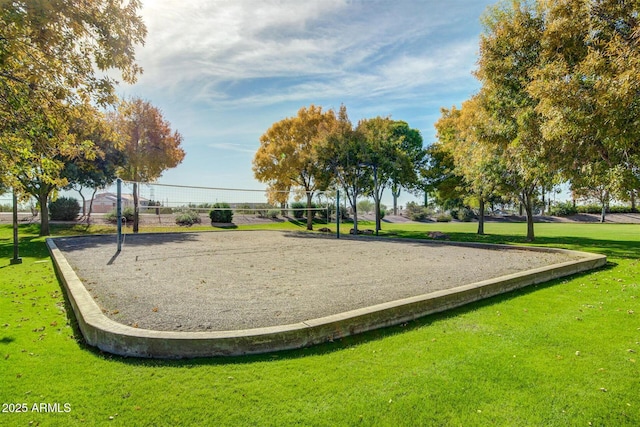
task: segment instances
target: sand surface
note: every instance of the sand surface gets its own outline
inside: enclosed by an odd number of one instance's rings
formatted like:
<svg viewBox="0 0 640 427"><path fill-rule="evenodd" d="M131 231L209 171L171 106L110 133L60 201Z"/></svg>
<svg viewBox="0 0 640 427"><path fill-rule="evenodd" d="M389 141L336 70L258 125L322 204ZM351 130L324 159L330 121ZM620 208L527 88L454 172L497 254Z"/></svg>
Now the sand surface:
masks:
<svg viewBox="0 0 640 427"><path fill-rule="evenodd" d="M482 249L457 246L431 241L420 242L345 236L340 239L317 234L275 231L218 231L212 232L126 235L122 251L117 253L115 236L86 236L55 239L56 243L105 314L119 323L146 329L181 331L216 331L244 329L289 324L463 285L574 259L570 255L514 249Z"/></svg>

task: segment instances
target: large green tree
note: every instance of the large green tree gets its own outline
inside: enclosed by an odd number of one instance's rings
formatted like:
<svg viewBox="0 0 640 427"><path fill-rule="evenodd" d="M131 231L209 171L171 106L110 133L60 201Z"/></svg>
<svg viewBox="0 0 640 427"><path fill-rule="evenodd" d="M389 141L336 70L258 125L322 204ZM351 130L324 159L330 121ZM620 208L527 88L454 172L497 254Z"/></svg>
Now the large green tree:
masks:
<svg viewBox="0 0 640 427"><path fill-rule="evenodd" d="M538 102L528 91L534 72L541 64L542 36L545 26L543 10L534 2L513 0L490 7L484 17L484 30L480 43L480 53L476 75L482 83L482 108L490 115L491 127L487 132L486 142L493 144L502 164L503 172L503 184L511 189L511 193L518 199L525 209L527 220L527 240L534 240L533 208L538 189L556 180L556 173L551 160L555 153L542 136L543 117L536 109Z"/></svg>
<svg viewBox="0 0 640 427"><path fill-rule="evenodd" d="M376 230L381 230L380 202L385 189L395 186L396 190L401 186L416 186L419 181L418 172L425 155L420 134L417 130L411 129L406 122L395 121L387 117L377 117L373 118L360 120L355 131L361 134L365 144L365 151L361 162L357 167L370 169L372 184L371 194L374 198L376 213Z"/></svg>
<svg viewBox="0 0 640 427"><path fill-rule="evenodd" d="M77 191L82 200L82 215L89 224L94 196L99 189L105 188L116 181L118 170L125 165L125 156L123 150L123 145L119 135L113 127L113 123L100 113L96 118L98 122L94 122L93 126L85 125L82 136L94 144L89 157L79 156L72 161L66 162L61 174L67 181L65 188ZM86 198L83 192L86 188L92 191L88 209L86 209Z"/></svg>
<svg viewBox="0 0 640 427"><path fill-rule="evenodd" d="M544 116L543 134L546 139L553 142L557 156L556 167L579 188L584 188L588 180L591 187L603 189L605 194L628 193L638 188L640 176L640 100L640 35L639 9L637 2L629 2L606 0L567 0L560 2L544 0L546 27L541 39L543 60L542 65L533 74L535 78L528 87L531 94L539 100L537 111ZM585 180L584 171L591 170L592 176Z"/></svg>
<svg viewBox="0 0 640 427"><path fill-rule="evenodd" d="M134 0L125 2L116 0L31 0L27 1L3 1L0 6L0 143L0 179L20 192L34 195L42 207L45 196L66 183L61 174L64 164L80 156L90 157L91 143L76 136L71 125L79 109L89 111L93 105L105 105L114 101L116 81L111 70L117 70L125 82L133 83L141 70L135 63L134 46L142 43L147 30L137 14L141 2ZM49 234L46 222L41 228L41 234ZM44 214L42 221L48 220Z"/></svg>
<svg viewBox="0 0 640 427"><path fill-rule="evenodd" d="M359 166L368 159L366 142L362 133L355 129L347 114L346 106L342 105L334 125L327 134L320 148L320 162L328 166L333 176L333 180L338 187L343 189L353 213L354 234L358 234L358 197L371 191L372 182L369 170Z"/></svg>
<svg viewBox="0 0 640 427"><path fill-rule="evenodd" d="M510 172L503 169L504 165L498 153L499 146L492 143L490 133L492 120L483 107L479 94L462 104L462 109L442 109L442 115L436 124L438 142L437 146L439 150L448 154L452 161L454 174L462 178L462 182L457 182L464 192L466 201L470 206L472 198L477 200L478 214L479 218L477 234L484 234L484 223L485 203L492 196L510 190L504 184L504 176Z"/></svg>

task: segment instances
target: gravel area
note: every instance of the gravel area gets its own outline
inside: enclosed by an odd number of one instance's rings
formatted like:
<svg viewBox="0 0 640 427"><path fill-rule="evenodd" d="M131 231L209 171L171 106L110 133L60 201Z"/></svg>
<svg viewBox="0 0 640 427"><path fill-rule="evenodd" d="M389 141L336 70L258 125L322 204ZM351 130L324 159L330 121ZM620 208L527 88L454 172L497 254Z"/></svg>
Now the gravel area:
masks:
<svg viewBox="0 0 640 427"><path fill-rule="evenodd" d="M116 236L87 236L54 239L56 243L105 314L117 322L140 328L170 331L224 331L290 324L471 283L574 259L571 255L514 249L484 249L456 246L438 242L398 241L363 237L338 239L317 234L274 231L219 231L213 232L127 235L121 253L116 253Z"/></svg>

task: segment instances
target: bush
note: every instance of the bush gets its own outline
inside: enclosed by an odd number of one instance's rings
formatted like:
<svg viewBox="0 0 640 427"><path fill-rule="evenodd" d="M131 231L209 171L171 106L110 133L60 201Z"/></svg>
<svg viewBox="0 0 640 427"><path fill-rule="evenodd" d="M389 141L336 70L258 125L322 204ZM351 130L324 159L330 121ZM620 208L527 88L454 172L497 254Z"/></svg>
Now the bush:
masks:
<svg viewBox="0 0 640 427"><path fill-rule="evenodd" d="M449 222L453 219L452 218L450 215L446 214L440 214L436 217L436 221L439 222Z"/></svg>
<svg viewBox="0 0 640 427"><path fill-rule="evenodd" d="M269 209L267 213L267 218L274 219L275 219L279 216L280 212L280 210L278 209Z"/></svg>
<svg viewBox="0 0 640 427"><path fill-rule="evenodd" d="M122 211L123 220L127 222L131 222L132 223L134 219L134 211L133 207L125 207ZM110 212L106 214L105 214L104 218L109 222L113 223L117 223L117 213L115 209Z"/></svg>
<svg viewBox="0 0 640 427"><path fill-rule="evenodd" d="M227 203L221 202L223 203L215 203L212 208L215 208L208 213L212 223L232 223L233 213L230 209L230 205Z"/></svg>
<svg viewBox="0 0 640 427"><path fill-rule="evenodd" d="M295 219L301 219L304 217L306 217L307 207L306 203L302 202L294 202L290 204L293 211L293 215ZM316 208L316 204L312 203L311 206L312 209ZM315 211L311 211L312 219L315 215Z"/></svg>
<svg viewBox="0 0 640 427"><path fill-rule="evenodd" d="M468 222L472 221L475 217L474 213L471 209L467 207L462 207L464 208L459 209L457 213L457 218L459 221Z"/></svg>
<svg viewBox="0 0 640 427"><path fill-rule="evenodd" d="M186 226L190 226L194 224L198 224L202 222L198 212L192 210L188 210L182 212L177 216L175 221L177 225Z"/></svg>
<svg viewBox="0 0 640 427"><path fill-rule="evenodd" d="M387 209L387 206L383 205L385 204L380 204L379 217L381 220L385 217Z"/></svg>
<svg viewBox="0 0 640 427"><path fill-rule="evenodd" d="M599 204L590 204L586 205L580 205L576 206L577 212L578 213L599 214L601 213L602 209L601 205Z"/></svg>
<svg viewBox="0 0 640 427"><path fill-rule="evenodd" d="M259 217L263 218L267 218L269 217L269 213L272 209L272 206L268 204L260 204L256 206L255 211L256 215Z"/></svg>
<svg viewBox="0 0 640 427"><path fill-rule="evenodd" d="M618 205L613 205L609 207L608 212L611 213L631 213L633 212L630 206Z"/></svg>
<svg viewBox="0 0 640 427"><path fill-rule="evenodd" d="M52 202L49 202L49 215L52 220L73 221L77 219L79 213L81 208L77 200L73 198L61 197L56 200Z"/></svg>
<svg viewBox="0 0 640 427"><path fill-rule="evenodd" d="M364 199L357 202L357 208L358 212L365 213L375 212L374 202L368 199Z"/></svg>
<svg viewBox="0 0 640 427"><path fill-rule="evenodd" d="M317 211L317 214L321 220L327 222L329 221L331 216L335 214L335 206L331 205L327 207L329 208L328 209L324 209Z"/></svg>
<svg viewBox="0 0 640 427"><path fill-rule="evenodd" d="M572 202L567 201L565 202L561 202L557 203L551 207L550 211L550 215L555 216L568 216L577 214L577 209Z"/></svg>
<svg viewBox="0 0 640 427"><path fill-rule="evenodd" d="M408 218L414 221L423 221L427 220L431 213L430 209L422 206L414 202L408 202L406 209L407 214Z"/></svg>

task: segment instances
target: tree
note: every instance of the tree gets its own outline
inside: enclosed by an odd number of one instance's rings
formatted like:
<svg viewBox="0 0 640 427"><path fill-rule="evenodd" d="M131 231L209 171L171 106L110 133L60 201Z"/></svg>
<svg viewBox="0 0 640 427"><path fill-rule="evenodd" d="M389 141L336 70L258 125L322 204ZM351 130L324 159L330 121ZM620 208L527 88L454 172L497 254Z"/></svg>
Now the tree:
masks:
<svg viewBox="0 0 640 427"><path fill-rule="evenodd" d="M159 178L166 169L175 167L182 162L185 156L185 152L180 146L182 142L182 135L177 131L172 131L170 123L164 119L160 110L149 103L135 97L130 101L123 101L120 105L114 120L123 142L123 150L125 158L125 164L120 170L120 177L127 180L133 181L134 215L133 231L138 232L139 220L138 182L152 182Z"/></svg>
<svg viewBox="0 0 640 427"><path fill-rule="evenodd" d="M506 172L500 168L502 164L496 151L496 147L487 138L489 137L486 129L490 128L491 119L483 108L479 94L462 104L460 111L454 107L450 110L442 109L442 116L436 124L438 143L442 150L448 153L452 161L455 174L463 178L459 185L465 189L467 204L471 204L469 199L473 197L477 199L479 220L477 234L484 235L484 224L485 202L493 195L497 193L499 188L504 187L503 177Z"/></svg>
<svg viewBox="0 0 640 427"><path fill-rule="evenodd" d="M427 163L420 173L421 177L421 183L426 200L428 193L440 200L458 200L464 198L467 194L464 188L464 178L456 173L454 159L449 149L441 141L442 137L439 136L437 141L427 149ZM440 122L456 108L451 110L443 109L441 111L442 116ZM427 208L427 199L423 205ZM439 134L445 131L438 129ZM445 130L449 127L441 127ZM456 128L451 128L453 132Z"/></svg>
<svg viewBox="0 0 640 427"><path fill-rule="evenodd" d="M364 161L356 166L363 168L369 168L373 179L371 194L373 196L376 207L376 231L381 230L380 211L380 203L384 190L392 185L401 186L407 186L418 185L418 169L425 155L422 146L422 138L417 130L410 129L406 122L394 121L389 118L377 117L370 119L364 119L359 122L356 129L362 136L365 142L366 151L363 156Z"/></svg>
<svg viewBox="0 0 640 427"><path fill-rule="evenodd" d="M620 2L600 0L555 2L544 0L547 23L542 39L544 63L535 73L529 88L530 93L540 101L536 110L546 118L542 130L545 138L554 142L558 154L556 167L579 188L585 184L583 173L584 167L597 171L618 170L616 174L598 173L602 181L592 183L596 187L603 185L625 188L629 191L637 188L640 175L640 149L638 143L640 136L640 101L637 95L640 91L640 28L637 2ZM620 174L621 167L627 171Z"/></svg>
<svg viewBox="0 0 640 427"><path fill-rule="evenodd" d="M76 118L78 110L91 110L91 103L102 105L115 101L114 88L117 83L108 70L119 70L124 81L133 83L141 70L135 63L134 46L143 42L146 30L137 12L141 2L134 0L123 3L110 0L96 0L91 3L76 1L21 1L3 2L0 11L0 143L0 179L22 194L31 193L39 200L40 206L46 214L46 203L42 203L53 191L67 183L60 175L63 164L80 156L91 156L91 143L77 140L68 123ZM47 215L43 215L40 234L48 234Z"/></svg>
<svg viewBox="0 0 640 427"><path fill-rule="evenodd" d="M528 86L533 80L533 75L541 64L542 36L545 26L543 11L530 2L513 0L490 8L484 18L485 30L481 37L477 76L482 83L482 107L489 115L491 122L486 141L494 145L494 152L499 156L503 173L503 182L519 200L524 207L527 219L527 240L534 240L533 206L538 189L556 179L556 170L552 165L552 158L556 153L542 134L543 117L535 110L539 102L528 91Z"/></svg>
<svg viewBox="0 0 640 427"><path fill-rule="evenodd" d="M253 169L255 177L260 181L268 184L270 188L287 189L299 188L305 193L307 200L307 230L313 230L313 214L312 209L314 192L327 189L331 180L330 167L319 160L322 142L327 134L335 125L336 118L333 110L322 111L322 107L312 105L308 108L303 107L299 110L296 117L286 118L273 124L260 138L260 146L253 159Z"/></svg>
<svg viewBox="0 0 640 427"><path fill-rule="evenodd" d="M107 121L105 116L100 114L93 126L85 126L85 138L93 142L95 155L90 158L81 156L72 161L65 164L62 175L68 182L65 188L76 190L82 198L82 214L89 224L93 204L93 200L97 190L111 185L117 178L118 169L124 165L125 157L121 149L123 148L116 132L112 127L113 123ZM92 189L88 212L86 208L86 199L82 191L85 187Z"/></svg>
<svg viewBox="0 0 640 427"><path fill-rule="evenodd" d="M400 139L400 150L411 164L408 169L400 168L393 170L390 179L390 187L393 198L393 209L394 215L398 215L397 206L397 200L400 195L402 187L414 192L422 189L420 182L420 171L423 170L426 164L427 152L423 145L423 140L419 131L411 128L405 121L396 121L393 126L393 133L395 137Z"/></svg>
<svg viewBox="0 0 640 427"><path fill-rule="evenodd" d="M361 195L371 191L372 182L368 170L358 166L368 159L366 142L362 133L355 129L348 117L346 107L341 105L337 119L333 126L325 136L325 140L320 146L319 162L328 166L337 185L344 190L345 194L353 213L354 234L358 235L358 199Z"/></svg>
<svg viewBox="0 0 640 427"><path fill-rule="evenodd" d="M82 127L97 113L94 107L86 104L81 106L68 107L54 113L65 120L56 124L56 128L51 128L44 120L42 128L32 129L30 140L14 136L23 147L20 154L13 164L15 168L12 173L14 181L14 188L19 188L18 192L31 195L36 198L40 213L40 236L50 235L49 222L48 203L50 196L55 194L58 189L64 187L68 182L62 173L65 164L74 161L79 158L91 159L95 158L95 151L92 141L82 138Z"/></svg>

